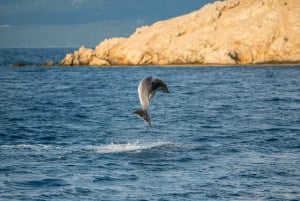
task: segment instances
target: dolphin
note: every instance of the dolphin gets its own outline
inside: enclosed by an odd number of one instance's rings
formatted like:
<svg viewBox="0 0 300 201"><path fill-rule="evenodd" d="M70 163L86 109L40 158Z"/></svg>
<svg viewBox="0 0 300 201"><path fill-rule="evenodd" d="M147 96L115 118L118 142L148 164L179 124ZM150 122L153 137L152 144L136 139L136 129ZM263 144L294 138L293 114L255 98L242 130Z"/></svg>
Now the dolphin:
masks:
<svg viewBox="0 0 300 201"><path fill-rule="evenodd" d="M156 92L156 91L160 91L164 93L169 93L169 91L167 85L161 79L151 76L149 76L140 81L139 85L138 86L138 90L139 100L142 107L142 108L137 110L132 113L135 114L142 118L145 122L147 122L150 127L151 125L151 119L148 113L149 103L150 101L154 96Z"/></svg>

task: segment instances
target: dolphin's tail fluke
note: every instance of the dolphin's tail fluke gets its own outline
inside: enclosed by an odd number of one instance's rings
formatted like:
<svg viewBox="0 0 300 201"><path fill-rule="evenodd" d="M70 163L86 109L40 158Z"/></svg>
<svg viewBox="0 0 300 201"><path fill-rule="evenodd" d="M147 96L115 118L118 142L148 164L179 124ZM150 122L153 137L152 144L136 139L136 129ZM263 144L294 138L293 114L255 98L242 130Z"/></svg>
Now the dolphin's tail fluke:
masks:
<svg viewBox="0 0 300 201"><path fill-rule="evenodd" d="M144 121L148 123L149 126L151 126L151 120L149 115L147 111L147 110L140 109L133 112L133 114L135 114L141 117Z"/></svg>

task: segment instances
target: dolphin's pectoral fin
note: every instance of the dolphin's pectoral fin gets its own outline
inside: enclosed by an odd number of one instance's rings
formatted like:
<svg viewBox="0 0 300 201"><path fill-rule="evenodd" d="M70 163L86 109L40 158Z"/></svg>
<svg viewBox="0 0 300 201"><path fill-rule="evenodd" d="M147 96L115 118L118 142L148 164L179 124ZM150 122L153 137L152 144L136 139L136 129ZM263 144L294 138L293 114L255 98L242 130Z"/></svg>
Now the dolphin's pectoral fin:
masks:
<svg viewBox="0 0 300 201"><path fill-rule="evenodd" d="M149 126L151 126L151 120L149 115L147 111L148 110L144 110L140 109L133 112L133 114L135 114L141 117L144 121L148 123Z"/></svg>

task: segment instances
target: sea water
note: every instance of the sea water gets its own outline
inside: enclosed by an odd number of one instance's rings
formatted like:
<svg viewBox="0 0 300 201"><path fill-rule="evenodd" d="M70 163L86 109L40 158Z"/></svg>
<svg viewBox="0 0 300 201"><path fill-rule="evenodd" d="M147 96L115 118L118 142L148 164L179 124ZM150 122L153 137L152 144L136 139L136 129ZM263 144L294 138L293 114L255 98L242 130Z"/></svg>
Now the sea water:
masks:
<svg viewBox="0 0 300 201"><path fill-rule="evenodd" d="M68 50L56 49L1 49L0 82L0 200L202 200L300 200L300 66L214 67L124 67L102 68L80 67L38 67L30 66L19 68L10 65L21 60L34 63L39 63L48 58L59 61ZM154 75L166 81L170 91L169 95L158 92L151 101L149 110L152 120L152 127L147 126L145 122L131 113L140 107L137 92L137 87L140 80L148 75Z"/></svg>

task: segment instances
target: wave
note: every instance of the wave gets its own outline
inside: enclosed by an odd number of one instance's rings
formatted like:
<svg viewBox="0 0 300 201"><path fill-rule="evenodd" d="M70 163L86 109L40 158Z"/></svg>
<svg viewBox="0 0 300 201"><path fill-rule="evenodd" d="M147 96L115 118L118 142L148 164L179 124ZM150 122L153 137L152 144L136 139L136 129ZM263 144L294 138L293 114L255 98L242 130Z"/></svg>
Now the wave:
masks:
<svg viewBox="0 0 300 201"><path fill-rule="evenodd" d="M71 151L72 153L79 152L93 152L101 154L118 153L135 152L139 152L147 150L155 149L178 150L191 148L194 146L190 145L180 144L166 141L150 142L146 142L142 143L139 141L131 143L130 142L124 143L116 143L96 145L65 146L61 145L29 144L4 145L0 145L0 150L12 150L17 149L17 150L40 151L62 151L60 152Z"/></svg>
<svg viewBox="0 0 300 201"><path fill-rule="evenodd" d="M0 145L0 149L17 149L38 150L52 149L56 147L56 146L54 147L53 145L37 144L17 144L15 145Z"/></svg>

